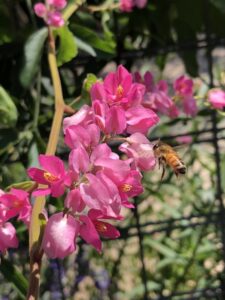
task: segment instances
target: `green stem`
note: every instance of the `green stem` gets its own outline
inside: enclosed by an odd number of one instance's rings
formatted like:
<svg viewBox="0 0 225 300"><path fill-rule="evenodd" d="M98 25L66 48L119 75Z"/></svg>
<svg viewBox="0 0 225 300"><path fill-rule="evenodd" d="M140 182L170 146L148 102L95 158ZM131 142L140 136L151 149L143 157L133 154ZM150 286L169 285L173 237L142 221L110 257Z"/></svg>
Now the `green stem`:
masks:
<svg viewBox="0 0 225 300"><path fill-rule="evenodd" d="M43 253L41 250L41 232L42 230L40 218L45 206L46 200L44 196L40 196L36 198L33 206L31 220L29 234L30 263L30 270L29 287L27 296L27 300L38 300L40 279L41 265ZM55 101L55 111L46 152L46 155L53 155L55 154L59 136L62 122L65 104L64 103L62 91L61 82L57 65L55 51L55 41L52 33L52 29L49 27L49 40L48 59L50 71L54 89Z"/></svg>

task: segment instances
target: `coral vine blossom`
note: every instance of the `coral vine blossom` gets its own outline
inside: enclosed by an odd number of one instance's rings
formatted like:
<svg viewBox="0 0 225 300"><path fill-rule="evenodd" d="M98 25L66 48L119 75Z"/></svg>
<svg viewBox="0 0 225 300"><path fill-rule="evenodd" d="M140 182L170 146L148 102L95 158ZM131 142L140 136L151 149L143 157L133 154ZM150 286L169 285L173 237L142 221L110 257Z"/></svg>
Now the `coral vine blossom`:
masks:
<svg viewBox="0 0 225 300"><path fill-rule="evenodd" d="M85 105L77 112L64 120L64 132L66 145L70 148L67 171L64 167L63 162L56 156L39 155L40 168L28 168L28 176L39 184L38 188L33 192L33 196L50 194L55 198L67 193L64 202L65 210L52 215L47 222L42 245L45 252L51 258L63 258L76 249L76 238L80 237L99 251L103 250L100 237L109 238L119 238L119 232L109 221L122 220L121 211L122 207L132 208L133 204L128 199L132 197L137 196L143 192L141 171L154 169L155 159L152 149L152 145L144 135L154 125L160 120L157 115L152 109L142 106L145 89L145 85L133 81L133 76L121 64L115 72L109 73L103 81L93 84L90 93L92 102L91 106ZM116 138L118 134L132 134L130 137L124 138L119 136L124 142L119 149L128 157L122 160L119 155L113 152L109 146L110 140ZM66 241L63 245L60 236Z"/></svg>

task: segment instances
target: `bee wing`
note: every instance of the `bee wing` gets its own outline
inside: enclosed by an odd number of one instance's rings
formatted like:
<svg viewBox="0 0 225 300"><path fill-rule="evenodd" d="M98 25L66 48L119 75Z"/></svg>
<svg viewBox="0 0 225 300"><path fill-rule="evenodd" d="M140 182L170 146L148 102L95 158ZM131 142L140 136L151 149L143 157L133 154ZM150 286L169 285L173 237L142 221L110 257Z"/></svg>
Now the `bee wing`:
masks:
<svg viewBox="0 0 225 300"><path fill-rule="evenodd" d="M179 145L172 147L175 152L176 152L183 157L187 152L190 148L190 146L186 144L181 144L183 145Z"/></svg>

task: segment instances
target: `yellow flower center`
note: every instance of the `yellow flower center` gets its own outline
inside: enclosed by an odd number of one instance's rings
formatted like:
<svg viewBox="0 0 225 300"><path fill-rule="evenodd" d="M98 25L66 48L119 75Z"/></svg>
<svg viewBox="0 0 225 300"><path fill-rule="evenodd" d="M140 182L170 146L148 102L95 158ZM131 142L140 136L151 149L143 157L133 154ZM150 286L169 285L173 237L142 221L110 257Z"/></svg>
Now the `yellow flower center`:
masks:
<svg viewBox="0 0 225 300"><path fill-rule="evenodd" d="M123 85L118 85L116 93L116 95L119 99L120 98L123 96L124 90L122 86Z"/></svg>
<svg viewBox="0 0 225 300"><path fill-rule="evenodd" d="M121 187L123 192L127 192L131 191L132 187L132 185L126 183L121 186L123 187Z"/></svg>
<svg viewBox="0 0 225 300"><path fill-rule="evenodd" d="M18 200L17 200L13 202L13 207L16 208L20 207L21 206L21 202Z"/></svg>
<svg viewBox="0 0 225 300"><path fill-rule="evenodd" d="M43 175L46 180L51 183L57 181L58 179L58 177L48 172L44 172L44 175Z"/></svg>
<svg viewBox="0 0 225 300"><path fill-rule="evenodd" d="M96 230L99 232L103 232L107 231L107 227L104 223L99 221L96 221L94 222Z"/></svg>

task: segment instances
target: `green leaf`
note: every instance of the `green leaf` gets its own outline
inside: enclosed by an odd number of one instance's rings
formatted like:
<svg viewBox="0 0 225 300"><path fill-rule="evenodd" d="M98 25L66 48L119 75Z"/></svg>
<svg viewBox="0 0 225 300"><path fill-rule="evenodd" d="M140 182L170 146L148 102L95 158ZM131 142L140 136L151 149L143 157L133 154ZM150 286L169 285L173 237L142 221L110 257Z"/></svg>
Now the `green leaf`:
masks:
<svg viewBox="0 0 225 300"><path fill-rule="evenodd" d="M1 85L0 88L0 128L6 128L13 127L17 121L18 115L17 109L13 101L9 95L6 91Z"/></svg>
<svg viewBox="0 0 225 300"><path fill-rule="evenodd" d="M96 57L97 53L96 55L96 52L92 46L90 46L90 45L79 38L77 37L75 37L75 40L78 47L80 49L94 57Z"/></svg>
<svg viewBox="0 0 225 300"><path fill-rule="evenodd" d="M26 279L23 275L17 268L16 266L15 266L9 261L2 258L1 260L0 269L1 272L4 276L7 281L11 282L16 289L19 293L22 299L25 299L28 287L28 283Z"/></svg>
<svg viewBox="0 0 225 300"><path fill-rule="evenodd" d="M144 244L149 246L166 257L170 258L174 258L178 256L177 253L168 247L159 242L160 241L153 240L149 238L144 240Z"/></svg>
<svg viewBox="0 0 225 300"><path fill-rule="evenodd" d="M220 10L224 13L225 13L225 1L223 0L210 0L211 3Z"/></svg>
<svg viewBox="0 0 225 300"><path fill-rule="evenodd" d="M90 90L93 84L97 82L98 79L95 74L89 73L86 77L83 84L83 89L88 92L90 92Z"/></svg>
<svg viewBox="0 0 225 300"><path fill-rule="evenodd" d="M20 76L20 80L21 84L25 87L29 87L38 71L39 70L42 53L43 47L48 34L47 28L45 27L33 33L28 39L25 45L24 52L24 65L21 71Z"/></svg>
<svg viewBox="0 0 225 300"><path fill-rule="evenodd" d="M94 48L110 54L115 54L115 50L116 46L115 42L113 38L106 38L98 36L94 31L86 27L79 25L76 24L76 25L73 30L76 36L77 36L88 43L90 45Z"/></svg>
<svg viewBox="0 0 225 300"><path fill-rule="evenodd" d="M27 191L34 187L36 184L35 182L31 181L22 181L24 182L16 183L12 184L6 188L6 191L8 191L12 188L21 189Z"/></svg>
<svg viewBox="0 0 225 300"><path fill-rule="evenodd" d="M76 40L74 38L73 33L69 30L67 26L65 26L55 30L54 34L57 36L59 36L60 42L58 51L57 56L57 65L60 66L67 62L68 62L74 58L78 53Z"/></svg>

